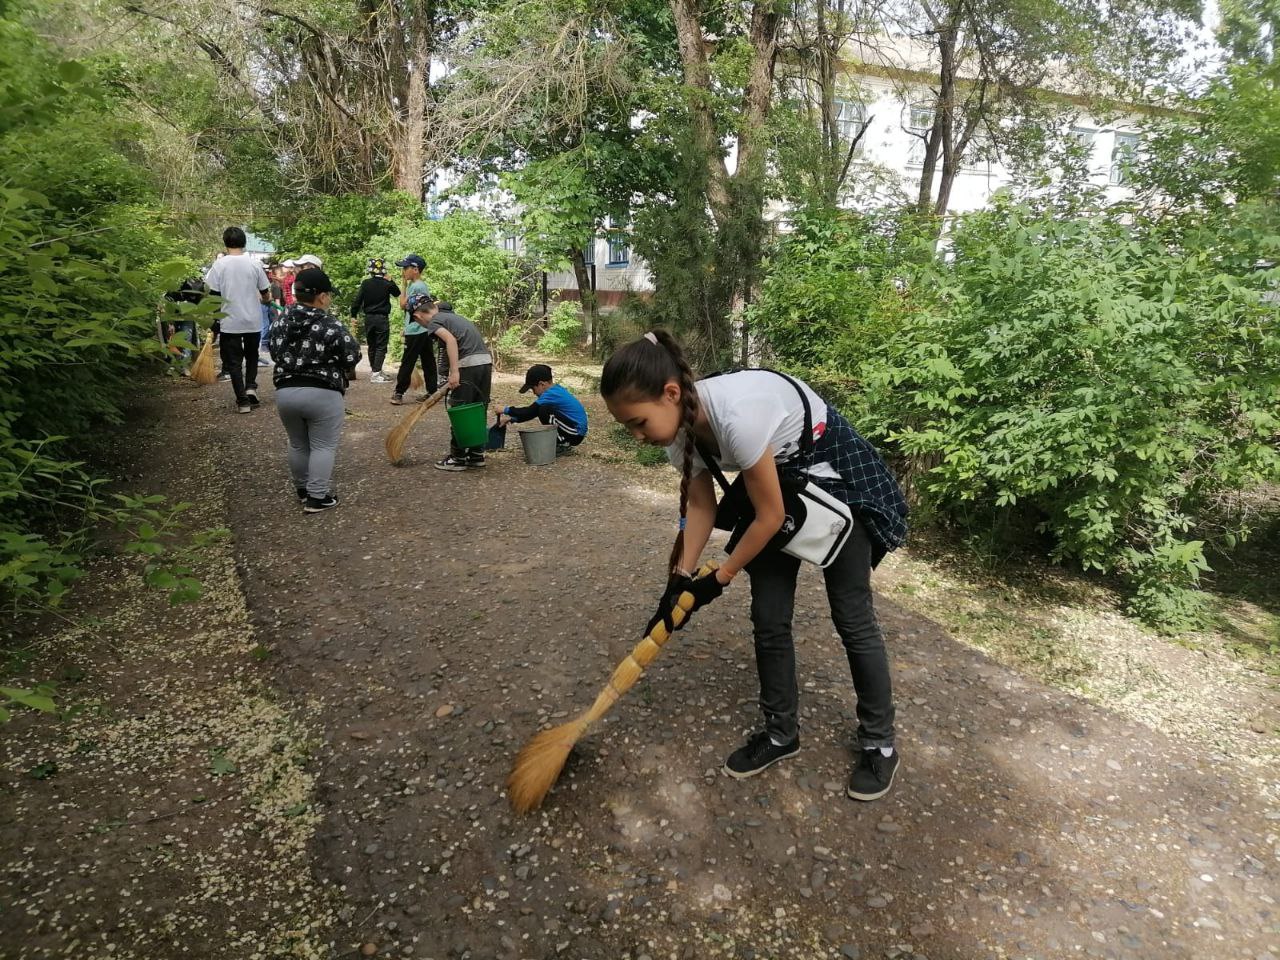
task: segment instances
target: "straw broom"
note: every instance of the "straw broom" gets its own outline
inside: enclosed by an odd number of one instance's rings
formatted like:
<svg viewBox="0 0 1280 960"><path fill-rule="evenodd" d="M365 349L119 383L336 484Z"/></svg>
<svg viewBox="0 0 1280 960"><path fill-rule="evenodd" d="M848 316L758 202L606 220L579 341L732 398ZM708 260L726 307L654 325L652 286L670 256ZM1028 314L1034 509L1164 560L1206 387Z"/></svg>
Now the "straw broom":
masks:
<svg viewBox="0 0 1280 960"><path fill-rule="evenodd" d="M540 806L548 792L556 781L575 744L636 682L670 637L665 625L660 621L618 665L591 707L572 721L535 734L519 752L507 781L509 800L514 810L521 814L528 813ZM673 624L677 627L687 619L694 605L694 597L687 591L681 594L672 613ZM710 575L719 565L709 561L700 568L698 576Z"/></svg>
<svg viewBox="0 0 1280 960"><path fill-rule="evenodd" d="M415 409L408 414L402 417L395 427L388 433L385 443L386 452L392 464L398 464L403 456L404 448L409 435L416 424L427 411L442 399L447 392L447 385L441 387L425 401L415 404Z"/></svg>
<svg viewBox="0 0 1280 960"><path fill-rule="evenodd" d="M421 390L425 385L425 380L419 369L415 366L411 374L410 387L414 390Z"/></svg>
<svg viewBox="0 0 1280 960"><path fill-rule="evenodd" d="M205 386L215 384L217 375L214 365L213 350L213 336L206 336L205 342L190 369L190 375L193 380L200 385Z"/></svg>

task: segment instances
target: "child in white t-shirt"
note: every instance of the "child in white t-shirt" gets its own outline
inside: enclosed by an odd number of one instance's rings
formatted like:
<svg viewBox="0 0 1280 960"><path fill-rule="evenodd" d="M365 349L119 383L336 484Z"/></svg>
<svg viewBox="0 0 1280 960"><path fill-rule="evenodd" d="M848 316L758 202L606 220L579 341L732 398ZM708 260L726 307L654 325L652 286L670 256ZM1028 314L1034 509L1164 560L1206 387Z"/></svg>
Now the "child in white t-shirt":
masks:
<svg viewBox="0 0 1280 960"><path fill-rule="evenodd" d="M713 601L744 568L751 579L751 612L765 726L725 760L724 771L737 779L752 776L799 751L797 686L791 624L799 560L770 544L785 518L778 464L784 463L850 506L855 521L852 533L834 562L823 570L833 622L844 644L857 694L858 754L846 793L856 799L873 801L889 791L900 761L894 747L894 706L887 654L872 603L870 572L883 556L906 539L906 504L897 482L872 446L807 385L767 370L745 370L696 381L675 339L656 330L616 351L603 369L600 390L612 415L640 441L665 447L672 464L681 470L680 527L669 559L671 578L648 628L663 620L670 629L674 600L685 590L693 594L697 607ZM730 542L728 559L712 575L693 577L714 524L718 498L699 447L723 469L741 473L755 518ZM806 417L801 390L809 406L813 443L806 458L796 466Z"/></svg>

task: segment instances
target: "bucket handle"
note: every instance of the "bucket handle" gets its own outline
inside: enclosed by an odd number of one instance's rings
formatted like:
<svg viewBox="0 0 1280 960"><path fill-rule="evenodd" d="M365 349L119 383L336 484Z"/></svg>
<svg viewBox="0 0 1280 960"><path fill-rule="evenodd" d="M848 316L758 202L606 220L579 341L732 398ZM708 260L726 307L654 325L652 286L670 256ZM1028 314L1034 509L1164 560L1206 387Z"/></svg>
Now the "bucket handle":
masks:
<svg viewBox="0 0 1280 960"><path fill-rule="evenodd" d="M452 401L455 393L464 386L471 387L477 394L478 398L476 402L483 403L483 393L476 384L468 381L461 381L458 388L450 389L448 396L450 401Z"/></svg>

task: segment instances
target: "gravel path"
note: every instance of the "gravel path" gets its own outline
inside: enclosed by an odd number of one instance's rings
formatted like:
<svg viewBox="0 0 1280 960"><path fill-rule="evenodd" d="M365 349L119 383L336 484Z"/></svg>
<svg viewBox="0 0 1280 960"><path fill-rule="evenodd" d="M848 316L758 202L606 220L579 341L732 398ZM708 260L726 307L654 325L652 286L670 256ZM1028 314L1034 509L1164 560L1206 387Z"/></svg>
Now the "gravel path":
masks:
<svg viewBox="0 0 1280 960"><path fill-rule="evenodd" d="M673 528L675 500L602 455L604 422L580 452L545 468L527 468L516 451L493 455L484 471L447 475L429 466L447 447L445 417L432 410L420 425L401 468L386 463L382 438L404 409L389 406L386 387L354 386L337 474L341 506L325 515L302 516L284 472L283 437L268 386L254 415L235 416L222 390L177 386L176 409L214 450L250 615L280 702L303 704L321 742L310 759L321 814L310 850L313 881L341 896L331 934L340 956L513 958L591 960L686 958L1267 958L1280 956L1277 862L1280 805L1261 794L1257 772L1036 683L955 642L941 628L881 598L878 604L895 669L903 770L893 793L865 806L843 797L854 723L852 689L815 570L802 574L796 628L803 695L803 753L745 783L723 777L718 767L758 719L745 579L697 618L577 751L540 814L514 818L502 789L514 752L532 732L586 706L646 620ZM518 379L500 376L494 395L514 398Z"/></svg>

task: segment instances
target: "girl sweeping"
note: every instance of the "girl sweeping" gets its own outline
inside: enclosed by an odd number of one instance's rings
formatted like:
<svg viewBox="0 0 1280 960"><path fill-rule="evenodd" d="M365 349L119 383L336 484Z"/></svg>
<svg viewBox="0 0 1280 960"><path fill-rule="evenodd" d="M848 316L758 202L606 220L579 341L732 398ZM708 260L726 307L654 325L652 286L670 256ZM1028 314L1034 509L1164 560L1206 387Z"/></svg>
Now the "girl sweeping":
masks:
<svg viewBox="0 0 1280 960"><path fill-rule="evenodd" d="M809 481L848 506L854 520L848 538L824 573L833 622L845 647L857 696L858 750L847 791L852 799L875 800L890 790L900 761L894 749L894 707L890 674L883 638L873 608L869 574L887 552L904 543L907 507L897 482L872 446L807 385L769 370L747 370L695 380L677 342L663 331L654 331L616 351L604 368L600 390L612 415L639 441L665 447L670 462L681 471L680 526L670 557L671 578L649 627L662 620L670 627L674 601L685 589L694 595L697 608L715 600L744 568L750 578L752 618L764 727L725 760L724 771L735 778L747 778L799 752L798 699L791 617L800 560L777 548L775 539L786 519L780 471ZM753 517L734 531L727 560L709 576L693 578L717 516L717 498L707 458L721 471L739 471ZM806 423L811 431L811 442L804 442Z"/></svg>

